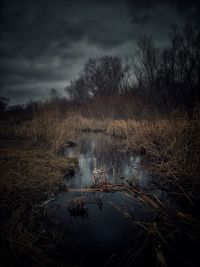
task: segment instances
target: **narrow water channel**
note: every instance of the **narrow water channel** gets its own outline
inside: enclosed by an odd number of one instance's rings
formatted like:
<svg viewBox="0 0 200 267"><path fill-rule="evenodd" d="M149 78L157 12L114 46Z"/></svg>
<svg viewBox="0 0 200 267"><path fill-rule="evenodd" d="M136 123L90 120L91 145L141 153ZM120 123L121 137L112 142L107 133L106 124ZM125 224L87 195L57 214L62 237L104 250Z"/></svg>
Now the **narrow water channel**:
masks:
<svg viewBox="0 0 200 267"><path fill-rule="evenodd" d="M140 236L141 228L137 222L153 221L155 211L148 206L139 199L123 191L110 193L100 192L66 192L62 190L55 195L55 199L48 204L46 215L51 223L52 227L61 229L67 231L67 235L70 240L70 254L66 247L66 253L73 263L79 264L83 266L128 266L130 259L126 265L122 259L126 253L130 252L139 242ZM68 146L63 149L64 156L69 157L78 157L79 166L74 175L70 177L66 177L64 183L67 188L78 189L90 188L94 183L94 170L102 170L107 183L113 183L129 185L137 185L140 189L151 188L150 179L144 169L142 169L141 160L140 156L134 156L124 148L121 147L114 138L101 134L86 134L81 137L78 145L74 146ZM73 213L69 208L72 201L79 198L84 199L84 210L81 214ZM98 183L99 177L95 177Z"/></svg>

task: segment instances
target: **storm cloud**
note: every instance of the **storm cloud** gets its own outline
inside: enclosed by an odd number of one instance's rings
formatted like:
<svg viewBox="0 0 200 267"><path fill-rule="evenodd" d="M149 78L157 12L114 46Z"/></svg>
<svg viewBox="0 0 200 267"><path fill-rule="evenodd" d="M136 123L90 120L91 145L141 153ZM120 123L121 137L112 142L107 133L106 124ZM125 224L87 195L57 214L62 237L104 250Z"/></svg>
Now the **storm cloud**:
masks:
<svg viewBox="0 0 200 267"><path fill-rule="evenodd" d="M146 0L75 0L45 0L41 1L33 0L23 0L19 1L15 0L0 0L0 96L10 97L12 103L23 103L31 99L42 99L48 96L51 88L55 88L62 93L64 93L63 89L68 82L77 76L86 61L91 57L99 57L105 55L118 55L123 58L125 58L133 54L136 40L144 34L151 34L157 45L163 46L167 44L168 33L172 24L182 25L188 22L194 22L199 23L198 15L200 10L200 4L194 0L189 1L155 0L150 1Z"/></svg>

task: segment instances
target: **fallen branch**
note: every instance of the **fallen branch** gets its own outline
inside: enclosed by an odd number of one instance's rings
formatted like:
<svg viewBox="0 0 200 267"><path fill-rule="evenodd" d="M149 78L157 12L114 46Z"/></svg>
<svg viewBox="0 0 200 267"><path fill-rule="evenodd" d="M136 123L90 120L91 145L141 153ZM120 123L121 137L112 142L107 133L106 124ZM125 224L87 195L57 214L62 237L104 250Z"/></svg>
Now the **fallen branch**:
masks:
<svg viewBox="0 0 200 267"><path fill-rule="evenodd" d="M158 199L151 199L147 194L135 187L121 184L114 184L102 183L95 186L97 187L94 188L69 188L65 187L65 191L70 192L87 192L85 193L92 192L107 192L125 191L132 194L135 194L137 197L139 199L145 203L156 209L163 208L163 204L162 206L159 199L159 202Z"/></svg>

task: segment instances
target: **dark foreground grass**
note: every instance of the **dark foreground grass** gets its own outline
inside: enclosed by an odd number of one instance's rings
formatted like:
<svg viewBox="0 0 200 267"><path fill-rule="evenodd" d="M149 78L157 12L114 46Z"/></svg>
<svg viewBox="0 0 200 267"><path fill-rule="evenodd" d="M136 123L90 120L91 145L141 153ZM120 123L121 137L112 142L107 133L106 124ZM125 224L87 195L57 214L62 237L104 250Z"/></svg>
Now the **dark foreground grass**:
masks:
<svg viewBox="0 0 200 267"><path fill-rule="evenodd" d="M76 159L68 159L54 154L43 146L34 144L15 138L15 140L7 139L1 139L0 150L0 164L1 182L0 191L1 229L1 236L0 255L1 266L27 266L54 265L53 257L51 253L55 245L55 241L58 241L61 233L52 233L47 236L41 235L38 223L39 217L45 213L45 206L41 205L45 200L49 199L52 195L62 183L64 174L75 168L76 163ZM48 239L48 243L43 241Z"/></svg>

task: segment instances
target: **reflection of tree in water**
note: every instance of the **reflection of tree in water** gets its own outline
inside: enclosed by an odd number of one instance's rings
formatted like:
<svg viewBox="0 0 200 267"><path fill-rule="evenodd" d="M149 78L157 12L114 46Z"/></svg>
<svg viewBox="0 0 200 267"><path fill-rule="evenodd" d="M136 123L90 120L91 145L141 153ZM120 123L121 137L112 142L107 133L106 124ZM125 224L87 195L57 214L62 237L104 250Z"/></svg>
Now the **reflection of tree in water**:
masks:
<svg viewBox="0 0 200 267"><path fill-rule="evenodd" d="M99 192L95 192L95 197L97 205L100 211L102 210L103 206L103 201L102 200L103 194Z"/></svg>
<svg viewBox="0 0 200 267"><path fill-rule="evenodd" d="M125 151L120 150L121 146L111 137L104 134L98 134L92 135L94 134L88 135L88 134L80 139L80 152L83 158L88 158L87 163L86 161L87 166L82 166L85 170L89 168L92 176L95 171L100 171L105 173L106 178L111 182L116 178L115 183L118 178L123 177L128 177L132 175L132 168L130 160L130 155ZM78 160L82 163L81 156Z"/></svg>
<svg viewBox="0 0 200 267"><path fill-rule="evenodd" d="M103 166L107 169L109 169L113 167L115 168L116 173L121 173L123 169L124 164L127 164L129 161L128 155L125 153L123 153L117 149L115 142L108 138L103 138L97 141L93 150L94 156L96 157L97 163L97 167L99 168Z"/></svg>

